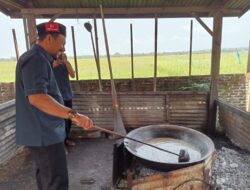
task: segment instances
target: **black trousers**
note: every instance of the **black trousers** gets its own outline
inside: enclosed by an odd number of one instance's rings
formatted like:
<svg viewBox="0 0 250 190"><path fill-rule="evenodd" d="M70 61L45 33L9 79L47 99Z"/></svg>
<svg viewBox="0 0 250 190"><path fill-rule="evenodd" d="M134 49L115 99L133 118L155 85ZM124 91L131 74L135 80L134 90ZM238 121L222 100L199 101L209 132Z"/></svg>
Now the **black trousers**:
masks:
<svg viewBox="0 0 250 190"><path fill-rule="evenodd" d="M72 123L70 119L65 119L65 128L66 134L65 143L66 145L66 140L68 140L71 127ZM72 99L70 100L64 100L64 105L67 107L72 108Z"/></svg>
<svg viewBox="0 0 250 190"><path fill-rule="evenodd" d="M36 177L37 185L39 190L68 190L68 173L66 157L64 147L64 143L58 143L60 144L56 144L44 147L28 147L36 164L37 169L36 172Z"/></svg>

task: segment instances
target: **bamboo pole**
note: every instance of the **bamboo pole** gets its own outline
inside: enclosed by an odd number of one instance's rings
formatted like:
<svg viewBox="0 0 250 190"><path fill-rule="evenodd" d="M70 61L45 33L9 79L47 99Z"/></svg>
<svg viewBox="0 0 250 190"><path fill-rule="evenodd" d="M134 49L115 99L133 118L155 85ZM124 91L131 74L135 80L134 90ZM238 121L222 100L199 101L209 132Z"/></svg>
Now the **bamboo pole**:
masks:
<svg viewBox="0 0 250 190"><path fill-rule="evenodd" d="M96 17L95 15L94 18L94 25L95 37L95 41L96 47L95 45L96 51L93 52L96 52L95 57L98 74L99 86L99 91L102 92L103 90L102 84L101 73L100 63L99 52L98 36L97 26Z"/></svg>
<svg viewBox="0 0 250 190"><path fill-rule="evenodd" d="M78 73L78 66L77 61L76 48L75 41L74 28L75 27L71 26L72 36L73 47L74 57L75 66L76 74L76 80L79 80Z"/></svg>
<svg viewBox="0 0 250 190"><path fill-rule="evenodd" d="M189 76L191 76L192 72L192 50L193 36L193 20L191 20L190 25L190 41L189 56Z"/></svg>
<svg viewBox="0 0 250 190"><path fill-rule="evenodd" d="M12 29L12 31L14 43L16 56L17 62L19 58L19 50L17 41L15 29Z"/></svg>
<svg viewBox="0 0 250 190"><path fill-rule="evenodd" d="M157 86L157 45L158 29L158 18L156 14L155 16L155 42L154 57L154 74L153 89L155 93L157 89L156 84Z"/></svg>
<svg viewBox="0 0 250 190"><path fill-rule="evenodd" d="M131 23L130 25L130 30L131 44L131 70L132 84L132 90L135 91L136 91L135 83L134 74L134 61L133 46L133 27Z"/></svg>

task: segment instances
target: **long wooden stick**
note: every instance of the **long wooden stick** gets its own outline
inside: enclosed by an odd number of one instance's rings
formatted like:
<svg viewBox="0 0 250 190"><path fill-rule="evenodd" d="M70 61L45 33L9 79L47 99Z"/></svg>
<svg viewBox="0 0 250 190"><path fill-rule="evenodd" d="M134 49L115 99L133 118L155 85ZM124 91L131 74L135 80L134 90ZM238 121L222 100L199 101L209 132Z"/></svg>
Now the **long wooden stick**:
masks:
<svg viewBox="0 0 250 190"><path fill-rule="evenodd" d="M95 56L98 74L99 84L99 91L103 92L101 91L103 91L102 88L103 88L102 86L101 71L100 64L99 51L98 38L97 29L96 16L94 16L94 24L95 38L95 42L96 54Z"/></svg>
<svg viewBox="0 0 250 190"><path fill-rule="evenodd" d="M190 41L189 56L189 76L191 76L192 72L192 50L193 36L193 20L191 20L190 27Z"/></svg>
<svg viewBox="0 0 250 190"><path fill-rule="evenodd" d="M90 31L91 37L92 46L95 60L96 65L98 74L98 79L99 87L99 91L102 91L102 86L101 79L100 68L99 63L97 59L96 49L95 48L93 36L92 31Z"/></svg>
<svg viewBox="0 0 250 190"><path fill-rule="evenodd" d="M109 68L111 81L112 95L112 103L114 111L114 122L115 122L114 126L114 130L120 133L125 135L126 133L126 132L121 116L118 103L116 90L115 85L113 78L112 67L110 57L108 42L106 30L104 16L102 8L102 5L100 5L101 16L102 18L103 28L105 43L107 56ZM119 143L121 143L120 141Z"/></svg>
<svg viewBox="0 0 250 190"><path fill-rule="evenodd" d="M131 44L131 73L132 77L131 75L132 79L132 90L135 91L136 89L135 85L134 72L134 60L133 45L133 27L131 23L130 25L130 30Z"/></svg>
<svg viewBox="0 0 250 190"><path fill-rule="evenodd" d="M249 42L249 46L248 51L248 55L247 68L247 73L249 73L250 71L250 39Z"/></svg>
<svg viewBox="0 0 250 190"><path fill-rule="evenodd" d="M19 57L19 52L17 40L16 35L15 29L12 29L12 31L14 43L16 55L16 58L18 61Z"/></svg>
<svg viewBox="0 0 250 190"><path fill-rule="evenodd" d="M74 57L75 66L76 74L76 80L79 80L78 73L78 66L77 61L76 48L75 41L74 28L75 27L71 26L72 36L73 47Z"/></svg>
<svg viewBox="0 0 250 190"><path fill-rule="evenodd" d="M153 87L153 91L156 92L157 88L157 50L158 34L158 17L159 16L155 15L155 40L154 55L154 74Z"/></svg>

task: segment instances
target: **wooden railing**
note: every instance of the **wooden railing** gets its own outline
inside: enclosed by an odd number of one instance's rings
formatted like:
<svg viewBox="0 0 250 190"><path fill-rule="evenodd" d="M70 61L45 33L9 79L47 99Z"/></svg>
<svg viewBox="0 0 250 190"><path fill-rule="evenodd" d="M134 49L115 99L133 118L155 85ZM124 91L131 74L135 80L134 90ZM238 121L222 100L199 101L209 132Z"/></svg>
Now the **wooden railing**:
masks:
<svg viewBox="0 0 250 190"><path fill-rule="evenodd" d="M129 92L127 93L118 93L118 99L122 117L125 126L129 128L134 128L154 124L158 124L167 123L180 125L201 130L206 129L207 125L207 114L208 94L199 92ZM113 120L112 97L110 93L98 92L85 93L83 92L79 93L75 92L73 100L74 108L79 112L87 115L94 120L94 123L99 126L106 128L113 129ZM16 123L15 118L15 100L10 101L2 104L0 104L0 164L6 161L16 152L18 147L15 141L15 127Z"/></svg>
<svg viewBox="0 0 250 190"><path fill-rule="evenodd" d="M219 110L218 112L219 114L219 120L220 124L225 130L226 134L234 143L242 148L246 149L250 151L250 112L247 112L233 106L225 103L221 101L217 101L218 106Z"/></svg>
<svg viewBox="0 0 250 190"><path fill-rule="evenodd" d="M205 129L207 126L207 116L208 94L200 92L174 92L134 92L118 93L118 100L122 117L125 127L130 128L134 128L154 124L158 124L167 123L180 125L201 130ZM93 92L89 93L81 92L74 92L73 104L74 108L79 112L87 115L94 120L94 123L99 126L106 128L113 129L113 119L112 98L110 93L100 92Z"/></svg>
<svg viewBox="0 0 250 190"><path fill-rule="evenodd" d="M16 123L15 118L15 100L11 100L2 104L0 104L0 164L4 162L13 155L16 151L17 147L15 139L15 127Z"/></svg>

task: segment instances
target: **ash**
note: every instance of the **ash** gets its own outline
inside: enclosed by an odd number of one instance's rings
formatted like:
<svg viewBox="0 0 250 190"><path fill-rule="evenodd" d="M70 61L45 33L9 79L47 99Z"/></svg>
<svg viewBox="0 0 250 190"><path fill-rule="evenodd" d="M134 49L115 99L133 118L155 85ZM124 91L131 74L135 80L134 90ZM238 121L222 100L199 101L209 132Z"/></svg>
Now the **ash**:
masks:
<svg viewBox="0 0 250 190"><path fill-rule="evenodd" d="M250 152L242 149L232 144L228 139L218 137L213 139L216 147L216 159L213 166L212 171L212 183L217 189L224 190L250 190Z"/></svg>
<svg viewBox="0 0 250 190"><path fill-rule="evenodd" d="M211 137L215 145L216 151L216 158L212 168L212 175L210 183L215 190L250 190L250 152L242 149L234 145L230 140L225 137ZM153 175L160 174L164 174L164 172L161 172L144 167L140 167L140 172L138 172L137 178Z"/></svg>
<svg viewBox="0 0 250 190"><path fill-rule="evenodd" d="M144 167L143 166L140 170L138 177L140 178L143 177L154 175L163 175L167 173L165 172L160 172L156 170L151 169Z"/></svg>

